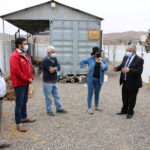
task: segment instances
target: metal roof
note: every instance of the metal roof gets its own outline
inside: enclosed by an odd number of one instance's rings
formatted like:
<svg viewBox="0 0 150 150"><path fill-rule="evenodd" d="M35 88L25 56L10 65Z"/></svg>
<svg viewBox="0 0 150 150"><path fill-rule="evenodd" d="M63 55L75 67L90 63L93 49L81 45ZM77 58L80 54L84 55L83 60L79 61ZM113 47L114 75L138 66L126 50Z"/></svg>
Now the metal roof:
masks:
<svg viewBox="0 0 150 150"><path fill-rule="evenodd" d="M27 32L33 34L37 34L37 33L45 31L49 29L49 20L73 20L92 21L102 21L103 19L103 18L96 16L78 9L62 4L56 1L55 1L52 0L47 2L30 7L20 10L7 14L0 16L3 19L7 21L21 29L22 29ZM60 7L54 9L48 6L51 3L54 2Z"/></svg>

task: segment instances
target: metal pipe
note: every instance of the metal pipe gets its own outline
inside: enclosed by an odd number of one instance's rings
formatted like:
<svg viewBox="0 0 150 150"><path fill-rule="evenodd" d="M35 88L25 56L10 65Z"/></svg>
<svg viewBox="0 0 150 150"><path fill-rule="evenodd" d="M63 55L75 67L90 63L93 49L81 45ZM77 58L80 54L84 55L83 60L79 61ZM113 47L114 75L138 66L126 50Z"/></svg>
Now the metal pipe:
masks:
<svg viewBox="0 0 150 150"><path fill-rule="evenodd" d="M15 34L15 41L17 37L17 35L20 31L20 30L19 28Z"/></svg>
<svg viewBox="0 0 150 150"><path fill-rule="evenodd" d="M100 48L101 49L102 49L103 39L102 35L103 37L103 33L101 29L101 21L98 22L100 33L100 46L99 44Z"/></svg>
<svg viewBox="0 0 150 150"><path fill-rule="evenodd" d="M4 71L6 71L6 49L5 36L5 22L3 18L2 22L3 20L3 36L4 42L3 40L4 53Z"/></svg>
<svg viewBox="0 0 150 150"><path fill-rule="evenodd" d="M19 30L19 38L20 36L20 28Z"/></svg>
<svg viewBox="0 0 150 150"><path fill-rule="evenodd" d="M141 56L143 59L144 53L144 48L142 44L142 46Z"/></svg>
<svg viewBox="0 0 150 150"><path fill-rule="evenodd" d="M114 42L114 45L113 48L114 46L113 51L113 62L115 65L115 56L116 46Z"/></svg>
<svg viewBox="0 0 150 150"><path fill-rule="evenodd" d="M49 44L52 44L52 36L51 38L52 32L52 25L53 21L51 20L49 20Z"/></svg>
<svg viewBox="0 0 150 150"><path fill-rule="evenodd" d="M102 51L103 39L103 31L101 29L100 34L100 48Z"/></svg>
<svg viewBox="0 0 150 150"><path fill-rule="evenodd" d="M27 34L27 44L28 42L28 32Z"/></svg>

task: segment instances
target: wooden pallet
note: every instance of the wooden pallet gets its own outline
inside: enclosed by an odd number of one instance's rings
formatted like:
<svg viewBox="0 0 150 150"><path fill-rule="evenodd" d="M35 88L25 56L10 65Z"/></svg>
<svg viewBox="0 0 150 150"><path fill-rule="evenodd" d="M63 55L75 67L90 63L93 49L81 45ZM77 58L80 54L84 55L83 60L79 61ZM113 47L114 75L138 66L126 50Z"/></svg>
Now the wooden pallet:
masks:
<svg viewBox="0 0 150 150"><path fill-rule="evenodd" d="M16 98L15 92L13 86L12 88L12 84L10 76L6 77L5 79L7 83L7 95L5 99L10 101L14 101ZM33 85L29 85L29 90L28 97L31 98L32 98L33 92Z"/></svg>
<svg viewBox="0 0 150 150"><path fill-rule="evenodd" d="M31 98L32 98L33 92L33 88L34 90L33 85L29 85L29 90L28 97Z"/></svg>
<svg viewBox="0 0 150 150"><path fill-rule="evenodd" d="M13 88L9 89L7 89L7 95L5 99L6 100L10 101L14 101L16 98L15 92ZM28 97L31 98L32 98L33 92L33 85L29 85L29 90Z"/></svg>

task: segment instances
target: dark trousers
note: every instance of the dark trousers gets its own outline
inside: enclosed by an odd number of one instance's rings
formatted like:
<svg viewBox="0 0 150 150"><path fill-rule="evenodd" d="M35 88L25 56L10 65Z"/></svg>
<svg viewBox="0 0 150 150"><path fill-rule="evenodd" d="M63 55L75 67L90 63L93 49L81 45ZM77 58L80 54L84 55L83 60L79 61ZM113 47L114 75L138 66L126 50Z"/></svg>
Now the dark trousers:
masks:
<svg viewBox="0 0 150 150"><path fill-rule="evenodd" d="M124 82L122 88L122 98L123 104L122 111L123 113L127 113L133 115L134 113L134 109L136 102L137 95L139 90L138 88L133 90L129 90L126 85L126 82Z"/></svg>
<svg viewBox="0 0 150 150"><path fill-rule="evenodd" d="M28 91L29 87L28 85L26 86L15 87L16 100L15 113L15 120L17 125L18 125L23 122L22 121L22 120L27 118L27 107L28 95Z"/></svg>

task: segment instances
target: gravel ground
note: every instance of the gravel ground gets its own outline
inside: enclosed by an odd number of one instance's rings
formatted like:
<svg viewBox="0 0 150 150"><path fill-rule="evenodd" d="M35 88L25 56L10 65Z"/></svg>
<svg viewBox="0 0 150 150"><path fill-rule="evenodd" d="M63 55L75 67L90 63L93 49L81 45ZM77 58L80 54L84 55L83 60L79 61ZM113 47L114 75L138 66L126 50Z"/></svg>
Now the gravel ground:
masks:
<svg viewBox="0 0 150 150"><path fill-rule="evenodd" d="M125 116L116 116L115 113L119 111L122 105L121 100L121 89L118 83L119 74L109 73L109 80L103 86L101 93L101 108L104 110L101 112L97 112L93 115L89 115L86 111L86 99L87 91L86 87L82 84L59 84L60 94L62 103L65 109L69 110L68 114L58 114L54 117L48 116L45 111L44 99L42 89L42 83L39 77L36 78L33 84L34 86L34 91L33 98L29 100L28 107L28 115L39 120L35 123L24 125L30 130L26 133L21 133L16 130L14 120L14 109L15 103L5 101L3 107L3 133L4 139L8 140L12 145L10 149L17 150L150 150L150 90L148 90L146 85L141 89L138 96L137 103L135 110L135 114L132 120L127 120Z"/></svg>

